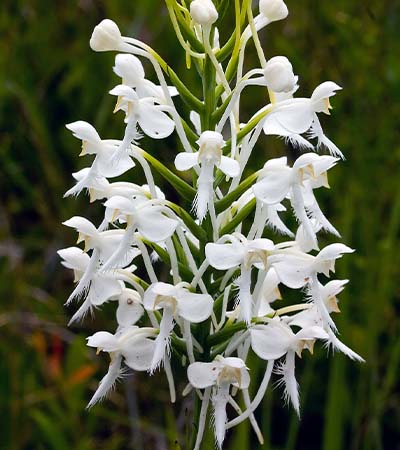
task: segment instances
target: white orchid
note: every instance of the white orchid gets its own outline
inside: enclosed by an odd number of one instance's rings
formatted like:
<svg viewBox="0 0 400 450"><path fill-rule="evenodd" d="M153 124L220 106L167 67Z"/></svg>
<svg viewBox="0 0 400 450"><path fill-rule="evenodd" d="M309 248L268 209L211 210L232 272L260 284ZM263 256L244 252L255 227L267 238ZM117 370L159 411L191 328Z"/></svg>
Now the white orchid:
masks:
<svg viewBox="0 0 400 450"><path fill-rule="evenodd" d="M143 303L140 294L136 291L132 289L128 288L123 288L121 293L118 297L118 307L116 311L116 318L120 328L128 327L135 324L142 317L144 313Z"/></svg>
<svg viewBox="0 0 400 450"><path fill-rule="evenodd" d="M218 18L218 13L216 9L212 0L193 0L190 4L190 14L195 23L204 26L211 26Z"/></svg>
<svg viewBox="0 0 400 450"><path fill-rule="evenodd" d="M123 85L118 85L111 90L110 94L118 96L118 100L114 112L121 110L125 111L125 122L129 124L137 122L145 134L154 139L162 139L171 135L175 127L174 121L163 111L163 106L158 104L156 97L150 97L140 98L133 88Z"/></svg>
<svg viewBox="0 0 400 450"><path fill-rule="evenodd" d="M327 81L316 87L312 94L311 98L298 98L283 100L279 102L275 103L271 111L266 117L263 127L265 134L282 136L288 140L294 145L301 147L309 148L310 144L301 135L309 131L309 137L317 139L317 147L324 145L333 156L343 158L343 154L333 142L329 140L323 132L317 113L322 112L329 115L331 107L329 99L336 94L336 91L342 89L335 82Z"/></svg>
<svg viewBox="0 0 400 450"><path fill-rule="evenodd" d="M90 288L88 289L87 298L91 305L96 306L101 305L111 298L117 296L122 293L123 284L115 273L99 272L97 266L92 272L90 278ZM66 267L74 271L75 282L80 281L87 271L90 265L91 257L78 247L71 247L57 251L59 255L63 260L62 264Z"/></svg>
<svg viewBox="0 0 400 450"><path fill-rule="evenodd" d="M170 334L174 326L174 321L180 318L191 323L199 323L204 321L210 317L212 311L213 303L212 297L207 294L201 294L190 292L187 284L181 283L176 286L161 282L150 285L146 292L143 301L144 306L146 310L151 311L164 310L160 324L160 331L156 339L156 347L150 370L154 371L163 361L166 353L169 354L169 344Z"/></svg>
<svg viewBox="0 0 400 450"><path fill-rule="evenodd" d="M231 385L240 389L248 389L250 382L250 377L245 362L239 358L235 357L225 358L219 354L213 362L208 363L202 362L196 362L191 364L188 368L187 372L188 378L192 386L199 389L213 388L212 401L214 412L214 422L216 442L219 448L221 448L225 437L227 419L226 406L229 400Z"/></svg>
<svg viewBox="0 0 400 450"><path fill-rule="evenodd" d="M298 77L294 75L292 65L286 57L282 56L277 56L270 59L267 63L264 69L264 75L267 87L275 93L293 93L297 89L297 85Z"/></svg>
<svg viewBox="0 0 400 450"><path fill-rule="evenodd" d="M176 156L175 161L175 165L178 170L184 171L200 165L200 172L197 184L197 192L194 204L198 218L201 222L204 218L209 208L209 204L213 204L214 188L213 190L214 174L214 167L216 167L229 177L234 177L238 175L240 171L240 167L237 161L222 154L222 149L225 143L221 134L213 131L204 131L197 142L200 148L198 152L194 153L181 153Z"/></svg>
<svg viewBox="0 0 400 450"><path fill-rule="evenodd" d="M288 9L286 5L283 0L259 0L259 7L260 13L264 15L270 21L276 21L284 19L288 16Z"/></svg>
<svg viewBox="0 0 400 450"><path fill-rule="evenodd" d="M115 164L113 163L120 141L112 140L102 140L94 127L88 123L83 121L78 121L66 125L66 128L73 132L74 137L82 140L82 151L80 156L89 155L96 155L91 167L84 172L80 172L83 176L79 177L78 183L65 194L66 196L79 194L82 189L86 188L90 188L97 183L101 183L104 178L110 178L119 176L136 165L127 153L122 155ZM138 137L133 135L132 140Z"/></svg>
<svg viewBox="0 0 400 450"><path fill-rule="evenodd" d="M87 345L96 348L98 352L101 351L109 353L111 361L108 373L103 378L100 382L98 388L89 403L88 407L92 406L105 397L118 379L125 373L121 366L122 362L135 371L145 371L149 369L154 351L155 345L154 340L156 329L150 328L132 326L130 327L125 327L114 335L108 332L102 331L98 332L87 338Z"/></svg>
<svg viewBox="0 0 400 450"><path fill-rule="evenodd" d="M219 270L225 270L240 266L241 273L240 277L237 281L239 288L238 303L240 306L240 316L248 325L251 321L253 310L253 300L251 292L251 271L253 266L262 270L267 270L268 260L269 255L275 250L275 245L270 239L257 239L249 241L241 234L223 236L220 243L207 243L205 250L206 256L208 261L211 266Z"/></svg>
<svg viewBox="0 0 400 450"><path fill-rule="evenodd" d="M307 328L313 326L318 326L324 329L328 335L326 342L326 344L332 346L333 349L343 353L351 359L361 362L365 361L360 356L338 339L325 319L320 307L315 303L311 303L311 307L305 310L287 318L287 321L290 326L298 326L302 328ZM340 312L336 296L343 290L348 281L349 280L333 280L324 285L318 283L318 286L321 300L328 314ZM310 290L311 300L312 298L312 291Z"/></svg>
<svg viewBox="0 0 400 450"><path fill-rule="evenodd" d="M302 329L295 334L287 324L277 321L272 321L267 325L257 325L250 331L251 337L251 346L254 352L261 358L265 360L276 360L286 355L285 360L279 367L278 372L282 377L283 382L285 386L285 399L290 400L298 415L300 415L300 408L298 386L295 376L295 355L301 356L303 349L306 348L312 353L315 339L328 339L328 335L322 327L315 326Z"/></svg>
<svg viewBox="0 0 400 450"><path fill-rule="evenodd" d="M297 218L302 224L311 244L311 248L318 249L318 245L315 231L308 213L307 204L318 219L323 222L324 226L333 232L337 232L329 223L323 215L318 206L312 192L312 190L321 186L329 187L327 180L327 171L337 163L337 158L325 155L321 156L313 153L307 153L300 156L295 162L291 169L287 164L287 158L285 157L269 160L264 166L259 176L259 180L252 188L255 195L258 200L268 205L273 205L282 202L288 195Z"/></svg>

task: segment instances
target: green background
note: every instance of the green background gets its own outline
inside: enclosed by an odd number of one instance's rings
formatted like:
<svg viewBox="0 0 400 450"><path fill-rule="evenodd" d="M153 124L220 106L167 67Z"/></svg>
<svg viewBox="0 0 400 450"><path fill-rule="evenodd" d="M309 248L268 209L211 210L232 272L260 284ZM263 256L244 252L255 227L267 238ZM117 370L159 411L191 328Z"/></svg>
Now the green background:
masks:
<svg viewBox="0 0 400 450"><path fill-rule="evenodd" d="M114 99L106 92L119 82L111 70L114 54L94 54L87 45L92 29L105 16L117 22L124 35L134 36L152 45L187 82L200 83L185 67L184 56L176 40L162 1L148 0L13 1L2 0L0 10L0 450L67 450L178 449L177 440L185 450L185 430L190 429L189 400L170 406L164 375L138 374L123 381L109 400L87 412L85 406L107 366L106 357L97 357L85 345L85 336L99 329L113 330L114 322L107 308L80 328L66 328L71 312L62 306L72 288L71 274L62 268L55 250L73 245L74 233L59 224L73 215L83 215L97 222L101 211L100 205L88 205L87 198L63 199L62 194L73 184L71 173L88 163L78 159L79 144L63 126L71 121L86 120L94 124L104 137L120 137L123 130L122 117L111 117ZM352 363L342 355L328 356L320 346L313 357L306 355L296 366L302 394L302 419L299 423L293 412L282 404L280 388L270 389L258 414L266 439L265 450L400 450L399 341L400 203L400 2L391 0L286 0L291 14L286 21L275 23L260 35L267 57L287 55L300 77L300 95L307 96L322 81L333 80L345 88L333 100L333 116L322 121L327 134L348 158L330 173L331 190L317 193L323 210L343 235L343 241L357 252L338 262L338 277L352 280L340 298L341 315L337 320L343 341L367 359L365 364ZM266 159L286 151L279 140L262 138L252 158L253 167L260 167ZM226 439L228 450L257 448L249 424L244 424ZM146 139L142 142L163 161L170 162L177 150L172 139L155 144ZM259 90L250 88L244 96L244 117L263 105ZM252 363L253 386L263 369L263 364ZM254 49L250 47L250 65L255 64ZM210 437L204 448L214 448Z"/></svg>

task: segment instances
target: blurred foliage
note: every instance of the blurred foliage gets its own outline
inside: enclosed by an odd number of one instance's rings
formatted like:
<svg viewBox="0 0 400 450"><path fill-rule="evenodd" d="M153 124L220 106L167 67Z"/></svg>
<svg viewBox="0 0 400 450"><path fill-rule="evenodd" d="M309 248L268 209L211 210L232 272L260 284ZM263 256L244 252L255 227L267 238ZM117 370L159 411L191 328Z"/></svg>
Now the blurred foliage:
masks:
<svg viewBox="0 0 400 450"><path fill-rule="evenodd" d="M63 124L80 119L92 122L105 137L118 137L122 131L122 121L111 117L113 99L106 92L118 81L112 73L113 54L94 54L87 45L93 27L106 16L116 21L125 35L135 36L154 46L187 82L193 82L171 27L162 1L90 0L3 0L0 13L0 411L0 450L180 449L185 449L185 431L190 430L189 399L169 407L166 384L162 374L149 379L145 373L132 376L121 382L111 398L87 413L85 406L108 362L103 358L97 358L85 346L84 336L96 329L114 329L105 309L95 321L87 320L83 329L67 329L69 312L62 306L72 286L71 275L61 268L55 250L72 245L72 235L59 224L74 214L91 215L94 220L99 211L94 205L87 210L87 199L62 199L63 194L72 183L71 173L86 163L77 160L78 144L65 129ZM260 35L268 58L282 53L290 58L300 79L300 95L309 95L318 83L331 78L345 88L334 100L335 112L324 124L325 130L349 158L331 173L332 192L319 194L328 216L343 234L344 242L358 251L338 264L338 275L352 281L341 296L339 326L343 340L368 360L361 366L345 359L342 355L326 358L321 348L298 367L303 413L301 423L282 403L279 389L270 390L258 414L266 439L265 450L398 450L400 414L399 380L400 328L397 317L400 307L399 269L400 207L400 39L400 3L392 0L355 1L286 0L291 14L286 21L273 24ZM229 450L257 448L247 422L227 440ZM264 139L253 157L253 166L260 166L269 157L285 150L278 140ZM165 161L176 152L172 139L153 147L145 138L143 144ZM264 101L250 88L245 105L250 115ZM264 367L252 366L253 387ZM205 448L214 448L211 435Z"/></svg>

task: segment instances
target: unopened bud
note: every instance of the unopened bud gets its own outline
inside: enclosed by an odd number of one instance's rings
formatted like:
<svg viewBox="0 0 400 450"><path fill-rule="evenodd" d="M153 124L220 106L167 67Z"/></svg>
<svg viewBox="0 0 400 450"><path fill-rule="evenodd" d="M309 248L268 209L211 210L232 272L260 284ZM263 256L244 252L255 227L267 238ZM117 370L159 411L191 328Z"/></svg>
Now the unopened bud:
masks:
<svg viewBox="0 0 400 450"><path fill-rule="evenodd" d="M96 26L93 31L90 41L90 46L93 50L97 52L118 50L119 47L122 42L122 37L119 29L116 23L109 19L105 19Z"/></svg>
<svg viewBox="0 0 400 450"><path fill-rule="evenodd" d="M193 0L190 5L190 14L195 23L205 26L206 25L211 25L217 21L218 17L218 13L213 2L210 0Z"/></svg>
<svg viewBox="0 0 400 450"><path fill-rule="evenodd" d="M288 16L288 9L286 5L283 0L260 0L259 7L260 13L264 15L271 22L281 20Z"/></svg>
<svg viewBox="0 0 400 450"><path fill-rule="evenodd" d="M285 93L293 91L296 85L297 81L297 77L294 75L292 65L286 57L282 56L277 56L272 58L268 61L266 66L264 70L264 74L268 89L278 93L286 92Z"/></svg>

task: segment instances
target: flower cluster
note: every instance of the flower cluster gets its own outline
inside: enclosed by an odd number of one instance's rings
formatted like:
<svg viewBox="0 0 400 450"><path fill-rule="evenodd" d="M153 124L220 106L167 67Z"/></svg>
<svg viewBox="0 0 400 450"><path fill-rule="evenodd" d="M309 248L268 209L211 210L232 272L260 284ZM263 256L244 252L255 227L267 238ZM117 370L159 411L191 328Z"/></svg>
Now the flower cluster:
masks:
<svg viewBox="0 0 400 450"><path fill-rule="evenodd" d="M329 80L316 87L309 98L297 97L298 79L289 60L282 55L266 59L257 33L272 22L283 19L289 14L283 0L259 0L259 13L254 17L250 0L234 1L235 5L217 9L212 0L192 0L189 10L174 0L165 0L178 39L186 53L189 68L193 63L200 75L204 96L199 100L173 70L154 50L139 40L122 36L116 24L110 20L103 20L94 30L90 43L94 51L116 51L114 71L120 83L109 92L118 98L114 112L121 111L126 125L122 139L103 139L92 125L81 120L66 126L82 144L81 156L92 156L92 165L72 175L77 182L65 195L77 195L86 189L92 201L100 201L104 206L104 218L98 226L78 215L63 223L76 230L85 248L71 247L59 251L64 266L74 271L76 285L67 302L82 301L70 322L78 321L107 302L115 302L116 332L99 331L88 338L88 345L109 354L110 366L89 404L93 405L104 397L127 368L151 373L161 368L165 371L170 388L171 401L175 402L175 381L170 362L174 354L187 369L187 393L193 389L197 398L197 433L192 443L195 450L200 448L209 409L213 411L216 443L221 449L227 430L248 418L261 442L263 438L253 413L263 398L273 371L280 376L286 398L300 414L299 390L295 375L295 359L306 349L312 352L317 340L355 360L363 359L340 341L332 315L339 312L337 296L349 280L327 280L335 271L335 261L353 250L342 243L334 243L319 249L318 235L322 230L339 238L339 233L323 214L315 195L316 189L329 187L327 173L344 157L335 144L325 135L320 122L319 113L329 114L331 97L342 88ZM269 159L256 173L249 173L248 162L261 134L281 137L300 154L293 163L284 157ZM178 144L173 167L167 167L138 145L142 135L159 140L176 135ZM243 124L240 117L241 96L248 86L258 86L269 95L269 103ZM253 399L249 397L250 373L245 361L252 350L265 364L265 375ZM227 10L233 10L237 26L230 39L221 46L217 27ZM176 191L181 203L169 201L154 181L153 171L158 172ZM243 73L246 45L251 39L255 45L260 66ZM146 185L121 180L121 176L137 169L144 173ZM141 60L150 61L158 83L148 79ZM176 108L173 97L179 97L191 112L189 118ZM280 289L300 303L275 306L283 298ZM228 402L236 410L237 416L229 420L226 410ZM245 408L241 408L234 397L241 394ZM293 211L295 220L290 220L288 209Z"/></svg>

